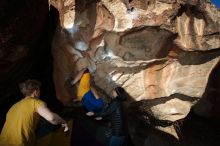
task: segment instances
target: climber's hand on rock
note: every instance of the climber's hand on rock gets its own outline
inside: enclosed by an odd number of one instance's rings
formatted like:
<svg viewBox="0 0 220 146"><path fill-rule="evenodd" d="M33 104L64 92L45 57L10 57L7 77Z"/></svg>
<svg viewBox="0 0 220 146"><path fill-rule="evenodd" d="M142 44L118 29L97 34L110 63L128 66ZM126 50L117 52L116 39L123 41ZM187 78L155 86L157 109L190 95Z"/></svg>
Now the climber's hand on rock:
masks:
<svg viewBox="0 0 220 146"><path fill-rule="evenodd" d="M87 112L86 115L89 116L93 116L94 114L94 112Z"/></svg>

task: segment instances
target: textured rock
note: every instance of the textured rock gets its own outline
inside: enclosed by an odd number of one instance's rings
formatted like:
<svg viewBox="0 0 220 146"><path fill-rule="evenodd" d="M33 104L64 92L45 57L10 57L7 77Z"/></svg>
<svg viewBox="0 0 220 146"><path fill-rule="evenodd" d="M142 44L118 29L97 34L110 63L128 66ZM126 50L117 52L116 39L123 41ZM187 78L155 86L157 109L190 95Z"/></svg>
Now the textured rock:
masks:
<svg viewBox="0 0 220 146"><path fill-rule="evenodd" d="M146 100L149 101L147 109L152 111L152 115L157 119L175 121L184 118L189 112L192 106L202 98L205 93L210 75L219 62L220 50L220 12L208 1L204 0L200 1L196 0L191 1L181 0L176 1L152 0L147 1L141 0L133 0L130 4L120 0L82 1L59 1L52 0L51 3L59 10L60 14L61 27L58 28L54 43L53 53L54 59L54 77L56 88L57 97L66 105L73 93L70 89L64 86L64 81L69 75L73 75L82 68L87 66L94 75L94 81L98 88L109 94L112 88L118 85L123 86L130 95L130 103ZM126 10L130 7L134 7L133 12ZM86 56L82 51L86 51L90 57Z"/></svg>
<svg viewBox="0 0 220 146"><path fill-rule="evenodd" d="M205 7L205 11L199 10L198 8L192 7L185 7L183 8L187 10L181 14L181 15L177 17L177 29L179 36L176 42L179 46L185 50L191 51L198 50L203 50L201 51L207 50L216 49L220 47L220 41L219 30L220 32L219 23L220 15L213 15L213 10L211 13L210 9L214 9L210 5L210 3L203 7ZM217 29L212 29L212 28L216 28Z"/></svg>
<svg viewBox="0 0 220 146"><path fill-rule="evenodd" d="M165 64L157 65L153 66L148 69L146 69L144 77L145 77L145 95L144 97L153 99L154 98L169 96L173 94L178 93L186 95L193 97L201 97L204 93L209 76L212 70L216 65L219 61L219 57L209 62L199 65L182 65L177 62L171 62L173 63L167 65Z"/></svg>
<svg viewBox="0 0 220 146"><path fill-rule="evenodd" d="M189 112L192 105L192 102L187 101L183 101L179 99L172 99L162 104L159 104L152 107L151 109L154 113L154 117L155 115L158 119L163 120L175 121L181 119L183 119Z"/></svg>

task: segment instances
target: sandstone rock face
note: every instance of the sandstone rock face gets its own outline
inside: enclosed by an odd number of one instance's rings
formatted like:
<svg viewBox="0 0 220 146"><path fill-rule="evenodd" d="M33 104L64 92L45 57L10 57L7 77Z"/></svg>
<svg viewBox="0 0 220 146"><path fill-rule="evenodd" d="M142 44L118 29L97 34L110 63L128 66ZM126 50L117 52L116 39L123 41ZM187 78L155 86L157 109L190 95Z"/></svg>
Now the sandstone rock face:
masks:
<svg viewBox="0 0 220 146"><path fill-rule="evenodd" d="M91 0L51 0L50 3L57 8L60 14L60 26L57 30L53 45L54 69L54 78L57 96L64 104L68 104L70 97L74 97L72 89L65 87L64 83L67 77L71 75L73 76L81 69L85 67L89 68L93 75L96 86L109 95L113 87L118 86L123 86L130 95L129 104L139 101L147 101L154 117L161 120L175 121L184 118L189 112L192 106L204 96L210 76L214 68L218 66L220 57L220 11L212 5L209 1L205 0L198 1L196 0L191 1L181 0L176 1L172 0L167 1L161 0L134 0L130 2L118 0L103 0L99 1ZM134 7L133 11L127 11L128 7ZM91 57L85 56L85 51Z"/></svg>

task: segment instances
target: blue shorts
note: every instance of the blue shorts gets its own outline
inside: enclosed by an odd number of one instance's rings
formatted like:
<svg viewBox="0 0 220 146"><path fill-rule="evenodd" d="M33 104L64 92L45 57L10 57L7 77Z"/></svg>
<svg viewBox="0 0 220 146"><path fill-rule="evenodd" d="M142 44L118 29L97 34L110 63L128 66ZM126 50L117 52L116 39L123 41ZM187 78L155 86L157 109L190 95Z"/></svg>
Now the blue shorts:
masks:
<svg viewBox="0 0 220 146"><path fill-rule="evenodd" d="M104 103L102 99L101 98L97 99L95 97L91 90L90 90L83 96L82 101L82 103L85 107L87 110L88 111L99 112L103 109L104 105Z"/></svg>

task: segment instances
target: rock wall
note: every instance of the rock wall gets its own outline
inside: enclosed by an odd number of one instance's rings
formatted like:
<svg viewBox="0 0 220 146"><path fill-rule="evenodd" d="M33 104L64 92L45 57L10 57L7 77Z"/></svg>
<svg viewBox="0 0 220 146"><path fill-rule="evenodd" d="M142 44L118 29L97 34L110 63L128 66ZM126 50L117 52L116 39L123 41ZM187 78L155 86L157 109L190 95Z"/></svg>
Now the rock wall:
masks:
<svg viewBox="0 0 220 146"><path fill-rule="evenodd" d="M156 119L163 120L176 121L185 117L189 112L192 106L196 104L204 95L211 74L214 68L218 66L220 57L220 11L212 4L207 0L194 0L190 1L182 0L133 0L129 2L125 0L60 0L51 0L50 4L57 8L60 14L60 25L57 30L53 43L54 71L54 78L57 96L64 104L68 104L74 96L74 90L65 86L65 81L69 76L73 76L84 67L88 67L93 74L95 85L102 91L109 94L113 87L117 85L123 86L130 95L129 105L131 105L135 102L147 102L147 106L140 106L144 109L149 110Z"/></svg>

